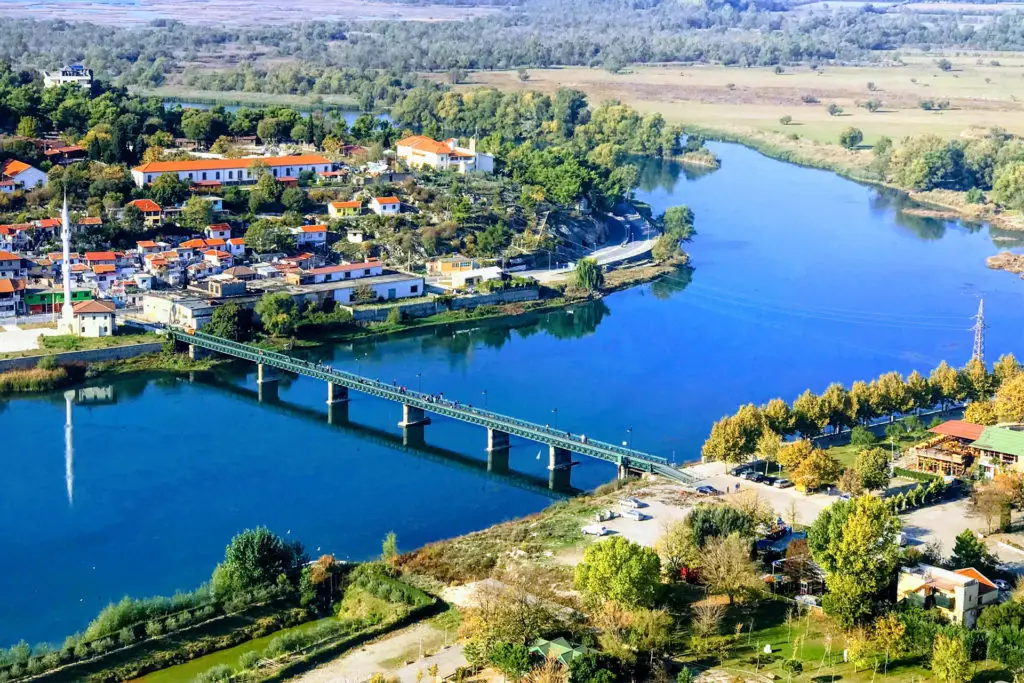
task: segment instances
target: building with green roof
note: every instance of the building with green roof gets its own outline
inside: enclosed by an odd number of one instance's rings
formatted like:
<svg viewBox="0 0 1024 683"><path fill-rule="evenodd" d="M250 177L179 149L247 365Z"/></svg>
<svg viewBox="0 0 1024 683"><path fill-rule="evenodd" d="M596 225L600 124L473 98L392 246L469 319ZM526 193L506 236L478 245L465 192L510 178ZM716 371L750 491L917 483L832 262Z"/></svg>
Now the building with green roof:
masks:
<svg viewBox="0 0 1024 683"><path fill-rule="evenodd" d="M562 637L551 640L538 639L530 646L530 653L537 654L546 659L552 657L567 667L574 658L590 653L592 649L579 645L574 645Z"/></svg>
<svg viewBox="0 0 1024 683"><path fill-rule="evenodd" d="M970 447L980 452L984 466L989 476L998 468L1003 467L1024 472L1024 432L1004 427L989 426L984 429L978 439L970 443Z"/></svg>

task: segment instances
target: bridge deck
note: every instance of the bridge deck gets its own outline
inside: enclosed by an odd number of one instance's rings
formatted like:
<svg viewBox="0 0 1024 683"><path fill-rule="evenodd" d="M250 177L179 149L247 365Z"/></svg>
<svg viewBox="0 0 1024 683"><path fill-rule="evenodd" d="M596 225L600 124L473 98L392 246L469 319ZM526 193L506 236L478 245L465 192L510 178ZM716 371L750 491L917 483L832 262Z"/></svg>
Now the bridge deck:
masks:
<svg viewBox="0 0 1024 683"><path fill-rule="evenodd" d="M622 465L634 470L658 473L689 484L692 480L688 475L669 465L666 459L629 448L578 436L570 436L570 432L560 430L475 407L471 408L458 402L387 384L352 373L248 345L197 332L192 333L170 329L170 334L180 341L221 353L343 386L373 396L397 402L427 411L550 445L583 455Z"/></svg>

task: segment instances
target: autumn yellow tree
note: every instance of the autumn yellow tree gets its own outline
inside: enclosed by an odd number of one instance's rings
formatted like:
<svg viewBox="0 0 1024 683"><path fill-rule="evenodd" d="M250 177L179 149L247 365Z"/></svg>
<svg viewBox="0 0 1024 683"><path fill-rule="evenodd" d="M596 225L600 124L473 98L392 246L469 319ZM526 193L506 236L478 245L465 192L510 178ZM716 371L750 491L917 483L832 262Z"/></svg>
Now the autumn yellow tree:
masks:
<svg viewBox="0 0 1024 683"><path fill-rule="evenodd" d="M820 449L813 449L809 454L792 473L792 481L806 490L814 490L826 484L835 483L841 475L842 467L839 462L825 451Z"/></svg>

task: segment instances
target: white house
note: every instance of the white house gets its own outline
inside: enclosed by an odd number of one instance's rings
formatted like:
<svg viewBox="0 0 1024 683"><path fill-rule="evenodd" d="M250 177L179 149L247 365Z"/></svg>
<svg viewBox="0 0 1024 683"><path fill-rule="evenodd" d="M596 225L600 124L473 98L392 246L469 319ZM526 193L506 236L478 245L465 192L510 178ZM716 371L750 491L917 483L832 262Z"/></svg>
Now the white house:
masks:
<svg viewBox="0 0 1024 683"><path fill-rule="evenodd" d="M90 337L99 337L113 335L115 330L115 304L110 300L95 300L83 301L74 304L73 308L76 332L81 336Z"/></svg>
<svg viewBox="0 0 1024 683"><path fill-rule="evenodd" d="M22 161L12 159L0 166L0 191L11 193L17 190L30 189L38 187L45 187L48 181L47 175L42 171Z"/></svg>
<svg viewBox="0 0 1024 683"><path fill-rule="evenodd" d="M335 265L316 268L297 274L302 284L316 284L383 275L382 263L376 260L365 262Z"/></svg>
<svg viewBox="0 0 1024 683"><path fill-rule="evenodd" d="M244 256L245 252L245 238L231 238L226 240L226 249L230 252L233 257L237 257Z"/></svg>
<svg viewBox="0 0 1024 683"><path fill-rule="evenodd" d="M291 233L296 236L296 243L299 248L308 247L318 247L326 244L327 236L327 225L309 225L294 227L290 229Z"/></svg>
<svg viewBox="0 0 1024 683"><path fill-rule="evenodd" d="M91 87L93 76L92 70L80 65L68 65L57 71L42 71L44 83L44 87L57 87L69 83L78 85L83 88L87 89Z"/></svg>
<svg viewBox="0 0 1024 683"><path fill-rule="evenodd" d="M369 207L374 213L380 216L388 216L400 214L401 203L398 197L390 196L388 197L375 197L370 200Z"/></svg>
<svg viewBox="0 0 1024 683"><path fill-rule="evenodd" d="M225 223L208 225L204 230L205 236L209 239L221 239L226 240L231 237L231 229L229 225Z"/></svg>
<svg viewBox="0 0 1024 683"><path fill-rule="evenodd" d="M315 154L306 154L275 157L256 157L232 159L202 159L182 161L157 161L143 164L132 169L132 178L139 188L154 182L163 173L173 173L178 175L179 179L193 182L208 181L216 181L229 185L253 183L257 181L263 166L274 178L296 177L304 171L316 172L329 171L333 163L323 156Z"/></svg>
<svg viewBox="0 0 1024 683"><path fill-rule="evenodd" d="M27 277L28 271L26 260L16 254L4 251L0 251L0 279L23 279Z"/></svg>
<svg viewBox="0 0 1024 683"><path fill-rule="evenodd" d="M452 271L451 276L452 288L462 288L476 285L482 282L502 278L503 272L501 268L497 266L492 266L462 271Z"/></svg>
<svg viewBox="0 0 1024 683"><path fill-rule="evenodd" d="M440 142L423 135L414 135L398 141L396 145L396 156L411 168L429 167L438 170L450 169L462 174L474 171L493 173L494 159L492 155L475 151L475 139L471 139L468 148L457 147L457 141L453 138Z"/></svg>

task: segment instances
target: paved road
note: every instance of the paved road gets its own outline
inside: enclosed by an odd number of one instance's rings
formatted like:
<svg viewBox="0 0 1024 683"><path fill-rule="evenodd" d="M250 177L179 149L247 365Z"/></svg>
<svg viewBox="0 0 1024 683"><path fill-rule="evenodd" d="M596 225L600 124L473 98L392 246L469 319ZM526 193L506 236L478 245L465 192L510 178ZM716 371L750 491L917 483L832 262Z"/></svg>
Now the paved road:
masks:
<svg viewBox="0 0 1024 683"><path fill-rule="evenodd" d="M626 245L617 245L605 247L592 252L586 257L595 259L599 265L608 266L644 256L650 252L656 240L652 239L634 241ZM560 269L543 269L518 272L514 275L533 278L541 282L546 282L564 279L572 271L564 267Z"/></svg>

